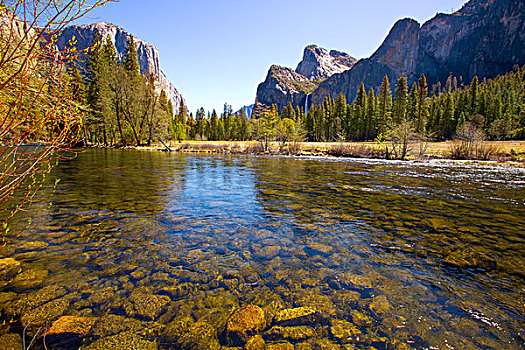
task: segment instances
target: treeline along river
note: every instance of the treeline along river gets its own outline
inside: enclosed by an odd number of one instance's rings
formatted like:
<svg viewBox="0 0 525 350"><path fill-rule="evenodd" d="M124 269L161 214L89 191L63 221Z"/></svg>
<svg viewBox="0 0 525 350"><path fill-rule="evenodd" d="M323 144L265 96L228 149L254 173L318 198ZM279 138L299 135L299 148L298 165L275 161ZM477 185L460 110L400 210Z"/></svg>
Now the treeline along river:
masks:
<svg viewBox="0 0 525 350"><path fill-rule="evenodd" d="M19 265L16 273L1 272L0 307L3 319L16 319L8 332L16 333L27 327L66 316L93 321L70 348L103 349L128 341L148 349L218 349L238 346L255 349L302 349L448 349L520 349L524 347L525 245L525 171L462 165L441 167L425 164L238 156L196 155L114 150L86 150L70 161L62 161L50 176L61 180L53 193L51 184L38 194L41 201L30 212L12 225L13 233L31 218L30 228L3 250L1 257Z"/></svg>

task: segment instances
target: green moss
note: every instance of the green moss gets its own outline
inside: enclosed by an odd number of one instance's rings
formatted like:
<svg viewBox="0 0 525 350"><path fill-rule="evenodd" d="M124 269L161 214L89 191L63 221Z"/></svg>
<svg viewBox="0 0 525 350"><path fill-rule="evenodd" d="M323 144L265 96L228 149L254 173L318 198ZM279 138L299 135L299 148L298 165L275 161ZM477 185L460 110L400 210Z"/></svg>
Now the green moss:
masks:
<svg viewBox="0 0 525 350"><path fill-rule="evenodd" d="M359 326L364 326L369 325L373 322L371 318L365 313L358 310L352 310L351 313L353 323Z"/></svg>
<svg viewBox="0 0 525 350"><path fill-rule="evenodd" d="M265 337L271 340L284 340L297 341L304 340L315 337L317 335L314 329L310 327L306 326L284 327L279 326L275 326L265 333Z"/></svg>
<svg viewBox="0 0 525 350"><path fill-rule="evenodd" d="M332 337L343 343L348 343L353 341L363 333L353 324L349 322L342 320L331 320L330 333Z"/></svg>
<svg viewBox="0 0 525 350"><path fill-rule="evenodd" d="M384 295L381 295L374 298L373 299L369 306L369 309L377 315L380 315L388 312L391 310L391 306L387 299Z"/></svg>
<svg viewBox="0 0 525 350"><path fill-rule="evenodd" d="M7 350L18 350L22 349L22 339L20 335L18 334L5 334L1 336L0 337L0 349Z"/></svg>
<svg viewBox="0 0 525 350"><path fill-rule="evenodd" d="M48 321L52 321L57 319L64 314L70 303L70 299L69 301L68 298L62 298L44 304L32 310L26 312L22 317L22 322L24 325L33 324L41 324Z"/></svg>
<svg viewBox="0 0 525 350"><path fill-rule="evenodd" d="M312 324L317 322L320 316L316 309L309 307L298 307L300 308L286 309L281 311L275 316L274 323L285 326L292 326L305 325Z"/></svg>
<svg viewBox="0 0 525 350"><path fill-rule="evenodd" d="M128 303L124 306L127 316L134 317L138 316L144 319L151 320L156 320L162 311L163 307L172 300L167 296L152 295L141 293L133 293L130 297Z"/></svg>
<svg viewBox="0 0 525 350"><path fill-rule="evenodd" d="M260 335L256 335L256 336L251 337L247 342L244 347L245 350L265 350L266 346L266 344L262 337Z"/></svg>
<svg viewBox="0 0 525 350"><path fill-rule="evenodd" d="M266 350L294 350L294 346L291 343L287 342L283 342L279 343L267 344Z"/></svg>
<svg viewBox="0 0 525 350"><path fill-rule="evenodd" d="M113 336L102 338L98 340L84 348L84 350L154 350L158 349L157 343L148 341L138 336L132 332L125 332Z"/></svg>
<svg viewBox="0 0 525 350"><path fill-rule="evenodd" d="M106 337L122 333L129 332L144 337L155 336L161 331L163 327L157 323L140 321L135 319L117 315L107 314L100 318L91 331L91 336L94 338Z"/></svg>
<svg viewBox="0 0 525 350"><path fill-rule="evenodd" d="M219 343L217 335L217 331L209 324L203 321L198 321L189 327L186 332L184 332L177 342L180 345L184 348L188 347L192 349L200 349L219 350L221 347Z"/></svg>

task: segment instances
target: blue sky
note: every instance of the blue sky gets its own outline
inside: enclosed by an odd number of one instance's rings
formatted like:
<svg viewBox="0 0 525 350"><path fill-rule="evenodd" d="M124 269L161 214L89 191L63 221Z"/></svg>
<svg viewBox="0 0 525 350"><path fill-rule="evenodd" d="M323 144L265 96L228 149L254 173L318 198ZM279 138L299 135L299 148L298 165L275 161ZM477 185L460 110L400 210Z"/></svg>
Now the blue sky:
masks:
<svg viewBox="0 0 525 350"><path fill-rule="evenodd" d="M438 12L449 12L459 9L466 0L371 0L367 1L347 0L266 0L262 1L250 0L122 0L98 9L78 22L82 24L104 21L119 25L136 36L153 44L159 49L162 69L187 100L191 112L202 106L207 110L216 109L221 112L226 101L235 109L254 103L257 85L265 79L268 68L273 64L295 68L301 59L304 47L310 44L346 52L357 58L367 58L378 48L395 22L400 18L411 17L422 23L431 18Z"/></svg>

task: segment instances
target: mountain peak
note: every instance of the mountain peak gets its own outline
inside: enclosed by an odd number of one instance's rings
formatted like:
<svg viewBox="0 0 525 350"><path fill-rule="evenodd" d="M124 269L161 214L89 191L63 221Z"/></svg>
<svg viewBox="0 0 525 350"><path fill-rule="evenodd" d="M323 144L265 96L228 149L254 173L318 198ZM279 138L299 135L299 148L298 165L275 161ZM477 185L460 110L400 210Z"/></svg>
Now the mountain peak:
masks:
<svg viewBox="0 0 525 350"><path fill-rule="evenodd" d="M158 49L153 45L135 36L119 26L105 22L98 22L93 24L83 25L74 25L64 28L58 37L57 42L58 49L63 49L70 41L73 36L76 38L76 48L79 50L86 50L91 44L96 30L103 39L109 38L114 45L117 53L118 59L122 59L125 53L128 43L129 38L133 37L137 48L138 59L142 75L154 74L155 75L157 92L164 90L169 98L172 102L174 109L178 108L183 99L182 95L168 79L160 68ZM78 65L84 65L85 60L81 59Z"/></svg>
<svg viewBox="0 0 525 350"><path fill-rule="evenodd" d="M316 45L309 45L304 49L303 60L297 65L296 72L312 80L327 78L337 73L340 73L351 68L356 61L356 60L349 55L345 53L333 50L329 52L325 49Z"/></svg>

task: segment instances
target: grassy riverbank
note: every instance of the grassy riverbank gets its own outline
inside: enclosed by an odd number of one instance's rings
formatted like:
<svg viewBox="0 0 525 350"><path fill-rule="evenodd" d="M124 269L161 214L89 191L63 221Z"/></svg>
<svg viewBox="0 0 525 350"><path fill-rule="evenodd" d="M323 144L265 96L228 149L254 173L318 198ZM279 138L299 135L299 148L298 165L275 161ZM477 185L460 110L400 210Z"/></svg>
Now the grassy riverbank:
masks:
<svg viewBox="0 0 525 350"><path fill-rule="evenodd" d="M379 144L372 142L315 142L289 143L283 146L275 142L270 145L269 149L265 151L261 143L254 141L186 141L180 143L172 142L165 145L172 151L187 152L233 154L260 154L306 156L325 156L359 158L369 158L384 159L386 147L391 147L388 143ZM514 163L518 166L525 166L525 141L499 141L497 142L484 142L483 147L491 149L491 154L486 161L509 164ZM410 145L407 160L458 160L453 156L454 141L432 142L421 145L416 143ZM147 147L137 147L142 150L169 150L163 145L154 145Z"/></svg>

